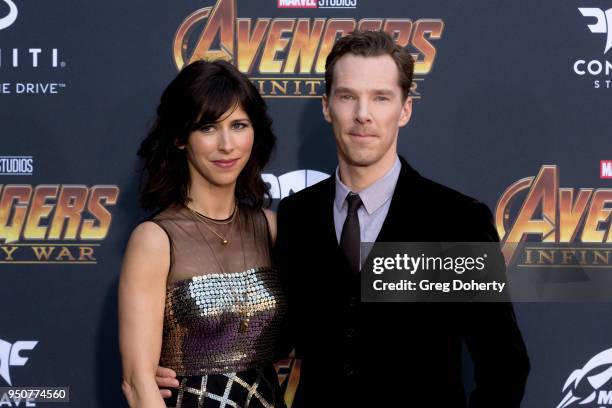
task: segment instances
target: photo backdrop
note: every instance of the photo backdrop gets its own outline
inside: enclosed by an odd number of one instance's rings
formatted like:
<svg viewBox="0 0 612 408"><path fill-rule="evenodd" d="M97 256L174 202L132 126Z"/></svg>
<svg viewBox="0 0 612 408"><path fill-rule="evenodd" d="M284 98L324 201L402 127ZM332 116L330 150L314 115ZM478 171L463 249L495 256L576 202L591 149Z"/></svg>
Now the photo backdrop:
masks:
<svg viewBox="0 0 612 408"><path fill-rule="evenodd" d="M70 407L127 407L120 392L121 372L117 340L117 284L123 250L131 230L148 215L138 208L138 147L152 122L160 94L182 65L196 58L229 58L250 77L268 102L279 144L263 178L269 183L276 207L278 200L333 173L336 160L332 131L321 115L324 61L336 37L356 29L385 29L416 57L413 120L400 132L399 151L421 174L486 202L494 213L502 240L527 238L534 241L589 243L610 250L612 191L612 111L612 2L595 0L526 2L478 1L455 3L436 0L410 2L397 0L272 0L44 1L0 0L0 349L0 386L70 386ZM612 366L611 303L517 303L517 317L533 362L523 406L530 408L571 406L596 407L612 405L611 373L596 385L590 377ZM289 360L279 371L290 396L299 375L299 366ZM0 407L44 406L48 404L13 399L2 393ZM531 214L523 204L530 196L534 204ZM441 217L459 217L451 206ZM596 221L585 234L587 217Z"/></svg>

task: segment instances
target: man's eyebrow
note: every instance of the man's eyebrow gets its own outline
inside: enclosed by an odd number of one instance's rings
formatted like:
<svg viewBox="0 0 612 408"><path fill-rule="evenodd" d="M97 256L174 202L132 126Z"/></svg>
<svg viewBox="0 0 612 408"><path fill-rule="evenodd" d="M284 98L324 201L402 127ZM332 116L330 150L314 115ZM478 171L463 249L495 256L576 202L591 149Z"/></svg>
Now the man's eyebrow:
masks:
<svg viewBox="0 0 612 408"><path fill-rule="evenodd" d="M343 92L353 92L355 91L351 89L346 87L337 87L335 90L336 93Z"/></svg>
<svg viewBox="0 0 612 408"><path fill-rule="evenodd" d="M382 88L378 89L369 90L370 93L381 95L380 94L388 95L392 95L394 94L393 90L392 90L388 88ZM336 93L346 92L349 93L355 93L356 91L350 88L346 87L337 87L335 90Z"/></svg>
<svg viewBox="0 0 612 408"><path fill-rule="evenodd" d="M393 95L395 93L390 89L386 88L382 88L380 89L376 89L372 91L372 93L379 94L389 95Z"/></svg>

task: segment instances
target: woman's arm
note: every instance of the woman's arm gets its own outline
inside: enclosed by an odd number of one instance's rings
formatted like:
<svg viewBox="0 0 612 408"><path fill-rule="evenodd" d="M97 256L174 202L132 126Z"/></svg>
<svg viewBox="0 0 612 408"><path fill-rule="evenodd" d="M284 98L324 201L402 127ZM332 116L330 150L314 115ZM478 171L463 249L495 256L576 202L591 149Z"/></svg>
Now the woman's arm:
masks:
<svg viewBox="0 0 612 408"><path fill-rule="evenodd" d="M155 375L159 360L161 348L167 276L170 262L170 244L166 233L157 225L151 222L144 222L134 230L129 240L123 262L119 285L119 338L123 369L123 380L122 389L131 408L166 408L155 381Z"/></svg>

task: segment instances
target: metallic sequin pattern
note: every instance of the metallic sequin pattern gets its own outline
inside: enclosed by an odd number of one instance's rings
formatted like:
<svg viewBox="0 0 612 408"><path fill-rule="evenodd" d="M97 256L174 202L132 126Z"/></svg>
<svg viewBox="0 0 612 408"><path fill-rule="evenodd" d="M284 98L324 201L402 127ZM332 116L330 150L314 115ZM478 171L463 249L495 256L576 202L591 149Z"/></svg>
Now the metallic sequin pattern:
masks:
<svg viewBox="0 0 612 408"><path fill-rule="evenodd" d="M212 405L216 407L225 408L279 408L284 407L284 403L275 401L276 398L272 395L265 396L260 392L262 387L267 390L274 390L274 385L269 383L264 373L256 369L255 373L256 377L249 381L236 373L214 374L212 376L220 376L224 379L216 378L217 382L225 382L225 385L216 391L209 390L209 385L210 375L205 375L191 378L191 385L187 378L182 378L175 404L176 405L166 405L172 408L184 408L184 406L191 407L197 405L198 408L205 408ZM234 399L239 395L238 400Z"/></svg>
<svg viewBox="0 0 612 408"><path fill-rule="evenodd" d="M284 304L276 271L270 268L253 268L243 272L233 273L206 274L175 282L167 288L162 348L160 365L172 369L182 376L237 372L271 361L273 350L273 342L278 329L284 308Z"/></svg>

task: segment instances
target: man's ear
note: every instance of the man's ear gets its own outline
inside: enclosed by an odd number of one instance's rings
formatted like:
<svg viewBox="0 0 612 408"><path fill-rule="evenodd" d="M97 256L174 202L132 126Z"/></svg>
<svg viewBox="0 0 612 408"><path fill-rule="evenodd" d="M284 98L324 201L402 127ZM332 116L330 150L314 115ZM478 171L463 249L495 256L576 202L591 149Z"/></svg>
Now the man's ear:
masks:
<svg viewBox="0 0 612 408"><path fill-rule="evenodd" d="M405 126L409 121L411 117L412 111L412 97L408 96L405 101L402 107L398 125L401 127Z"/></svg>
<svg viewBox="0 0 612 408"><path fill-rule="evenodd" d="M322 97L322 112L324 117L326 121L331 123L331 116L329 110L329 100L326 94L325 93Z"/></svg>

